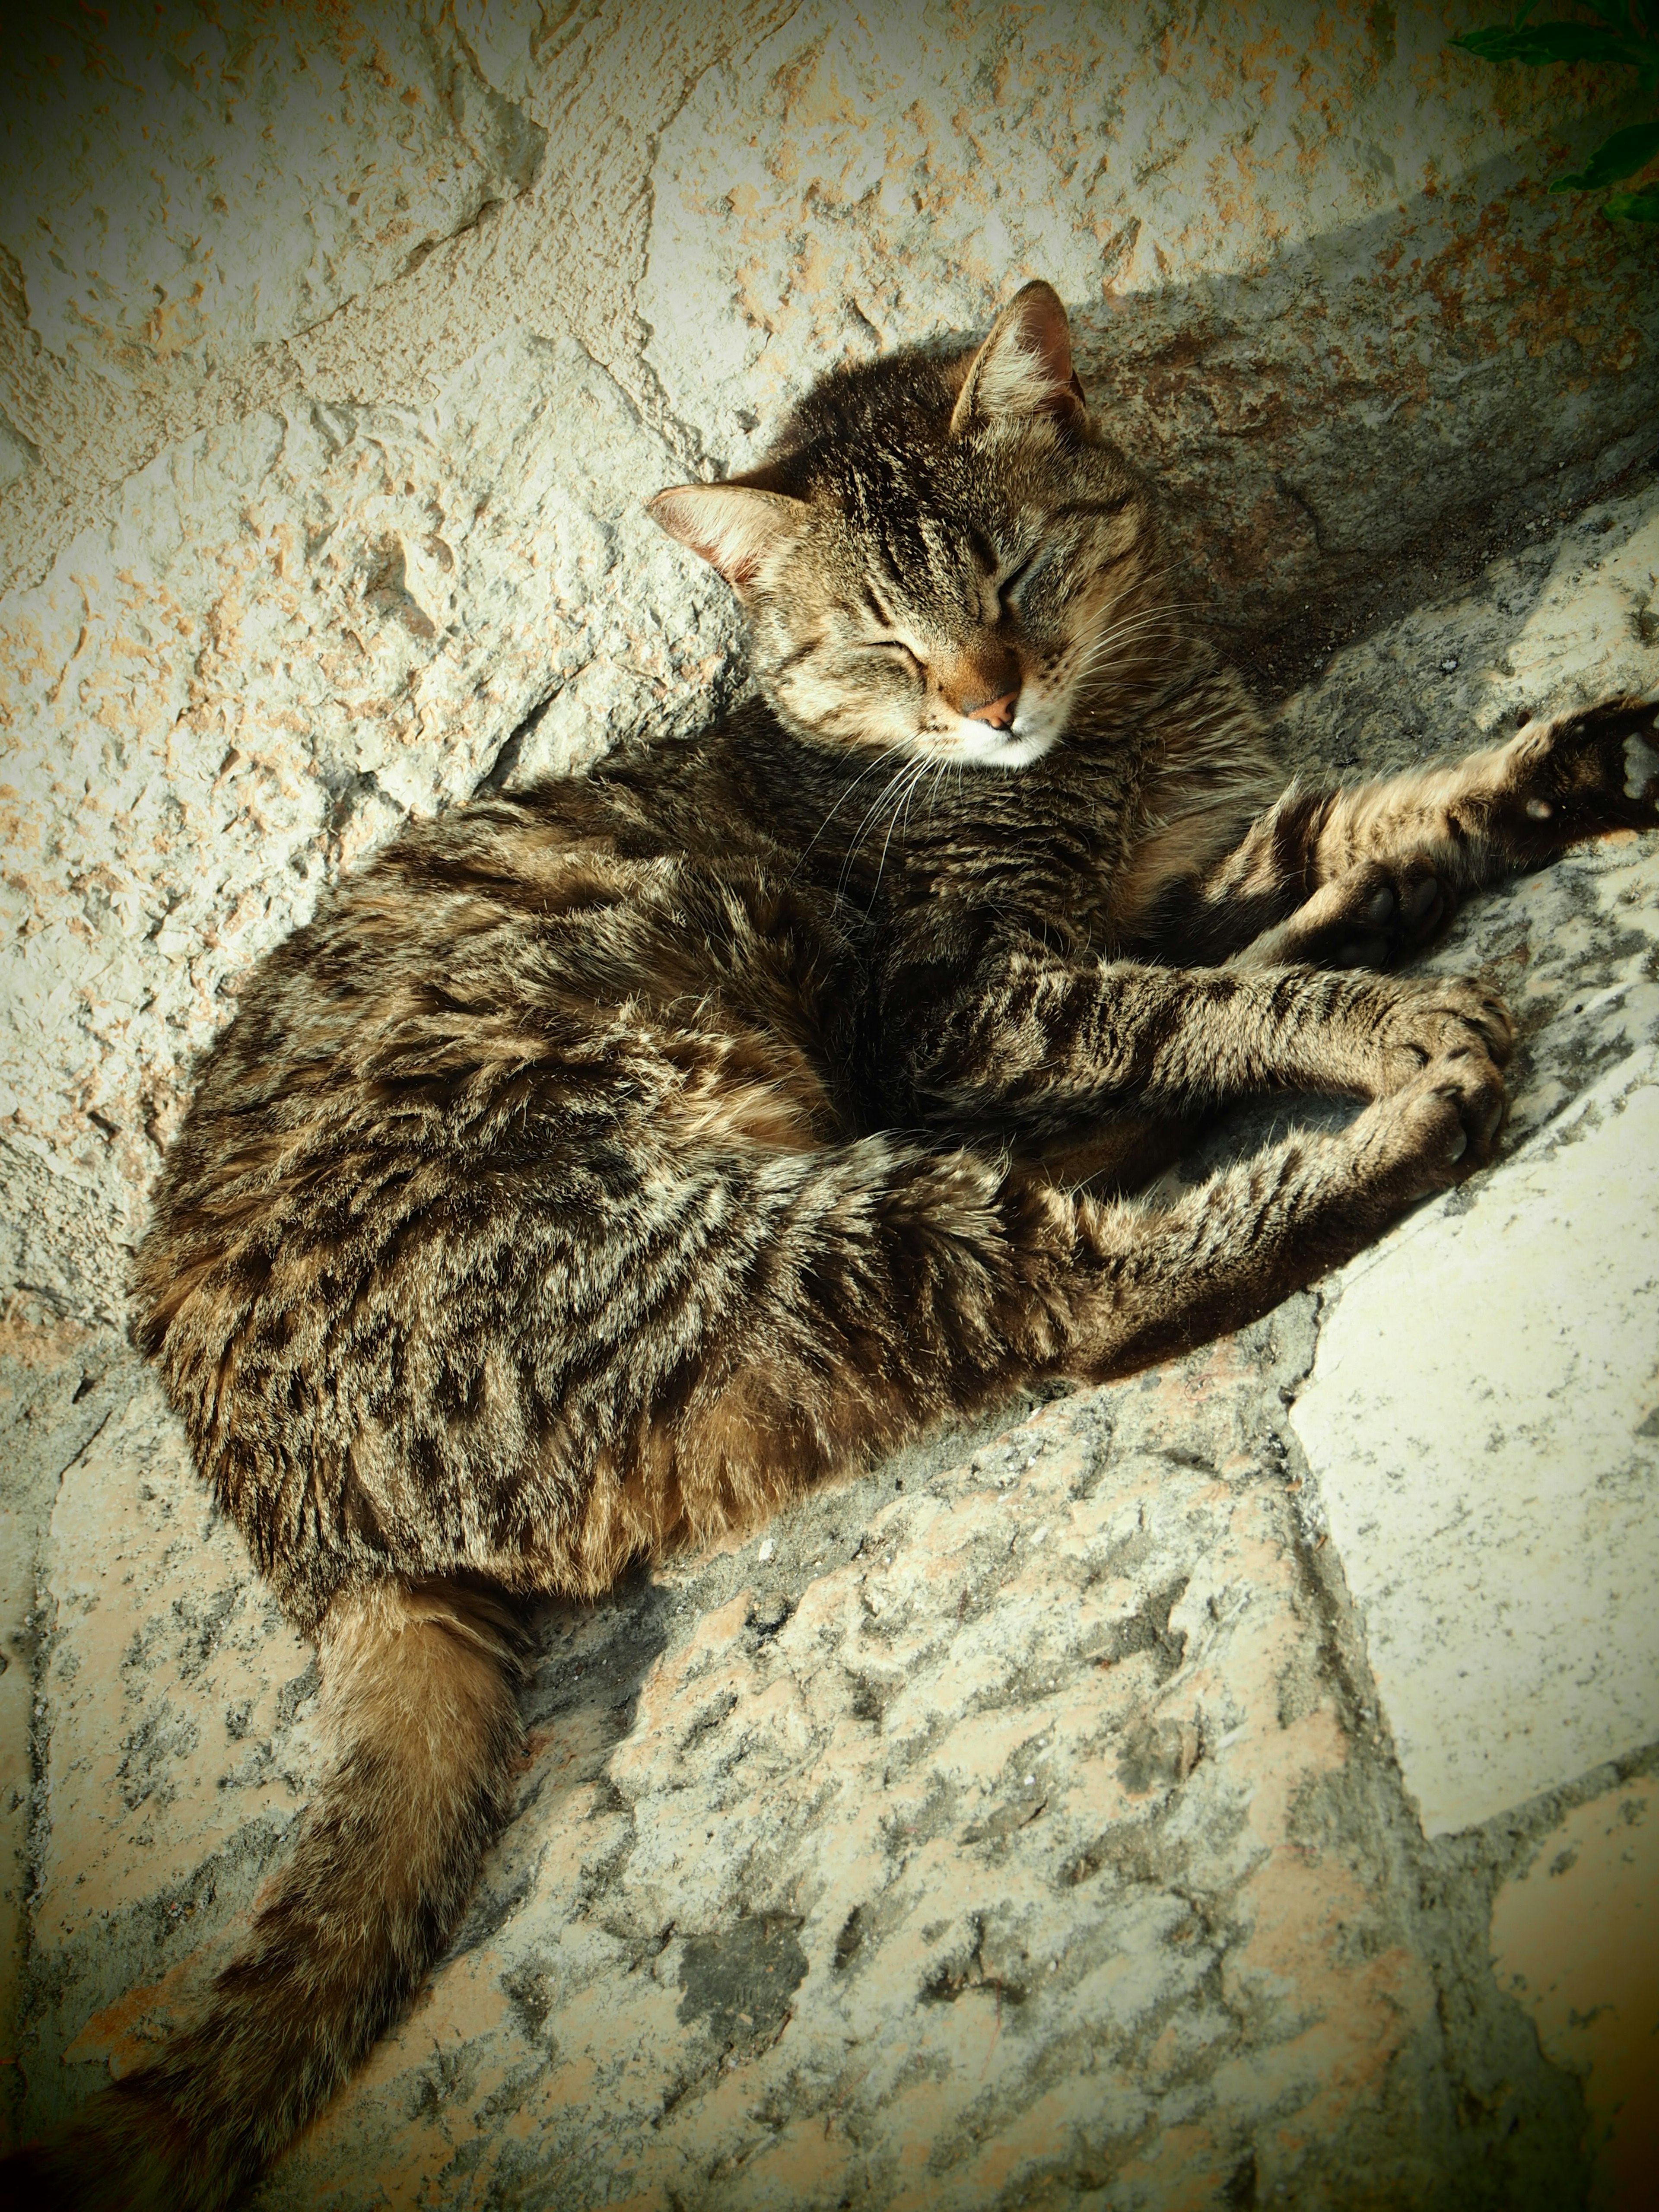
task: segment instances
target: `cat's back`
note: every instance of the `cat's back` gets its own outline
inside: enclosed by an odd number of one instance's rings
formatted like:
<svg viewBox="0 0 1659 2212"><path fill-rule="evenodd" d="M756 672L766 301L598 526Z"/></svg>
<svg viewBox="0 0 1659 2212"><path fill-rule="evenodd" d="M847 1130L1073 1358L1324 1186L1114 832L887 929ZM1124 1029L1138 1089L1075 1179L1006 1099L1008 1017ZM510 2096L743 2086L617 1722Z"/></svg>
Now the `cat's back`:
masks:
<svg viewBox="0 0 1659 2212"><path fill-rule="evenodd" d="M186 1119L165 1164L134 1278L136 1336L152 1354L223 1343L274 1300L336 1312L360 1283L421 1265L427 1249L454 1250L529 1202L548 1212L664 1176L691 1174L710 1153L809 1150L844 1135L849 1111L844 1073L856 957L830 903L793 881L791 857L746 815L708 755L666 748L654 757L466 805L404 830L252 972L234 1021L206 1057Z"/></svg>
<svg viewBox="0 0 1659 2212"><path fill-rule="evenodd" d="M311 1098L319 1085L367 1080L389 1099L392 1074L382 1058L396 1040L442 1059L441 1036L477 1053L512 1036L544 1044L612 1026L624 1009L641 1025L694 1004L765 1018L781 955L808 995L813 972L847 956L837 919L730 787L715 745L609 761L586 776L550 779L511 796L485 795L435 818L410 823L392 842L326 895L314 915L263 960L241 986L237 1017L203 1064L191 1120L233 1102L243 1116L260 1100Z"/></svg>

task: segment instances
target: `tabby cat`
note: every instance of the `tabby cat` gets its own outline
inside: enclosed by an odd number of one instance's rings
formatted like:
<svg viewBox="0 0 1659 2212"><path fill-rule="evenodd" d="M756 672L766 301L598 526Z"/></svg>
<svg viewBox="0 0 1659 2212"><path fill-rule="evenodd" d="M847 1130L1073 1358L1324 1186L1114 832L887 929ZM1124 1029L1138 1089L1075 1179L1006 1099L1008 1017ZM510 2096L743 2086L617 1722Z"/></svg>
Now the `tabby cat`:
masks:
<svg viewBox="0 0 1659 2212"><path fill-rule="evenodd" d="M252 975L166 1166L136 1273L136 1331L186 1425L200 1469L292 1617L317 1643L337 1764L202 2020L9 2170L34 2201L179 2211L222 2204L334 2093L432 1970L508 1806L520 1600L603 1593L629 1564L749 1527L805 1487L1038 1378L1114 1376L1260 1313L1490 1157L1503 1114L1510 1016L1480 983L1377 975L1433 937L1461 892L1610 828L1659 823L1656 710L1630 699L1526 727L1505 745L1380 783L1284 789L1245 690L1179 613L1149 493L1088 410L1060 299L1040 282L1019 291L977 350L902 353L827 375L750 474L660 494L656 520L723 574L747 611L759 698L705 734L410 826ZM1170 1158L1196 1118L1238 1097L1286 1087L1369 1101L1342 1134L1296 1134L1167 1205L1125 1197Z"/></svg>

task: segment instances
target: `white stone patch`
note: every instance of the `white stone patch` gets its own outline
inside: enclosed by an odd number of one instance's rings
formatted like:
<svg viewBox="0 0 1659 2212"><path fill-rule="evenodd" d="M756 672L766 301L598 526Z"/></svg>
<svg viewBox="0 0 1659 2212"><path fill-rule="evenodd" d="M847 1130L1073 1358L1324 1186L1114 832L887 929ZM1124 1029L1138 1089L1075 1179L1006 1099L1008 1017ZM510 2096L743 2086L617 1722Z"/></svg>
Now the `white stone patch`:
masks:
<svg viewBox="0 0 1659 2212"><path fill-rule="evenodd" d="M1659 1053L1650 1049L1626 1060L1490 1176L1421 1213L1344 1273L1322 1328L1316 1368L1293 1412L1367 1636L1370 1656L1406 1778L1430 1836L1468 1827L1659 1735Z"/></svg>

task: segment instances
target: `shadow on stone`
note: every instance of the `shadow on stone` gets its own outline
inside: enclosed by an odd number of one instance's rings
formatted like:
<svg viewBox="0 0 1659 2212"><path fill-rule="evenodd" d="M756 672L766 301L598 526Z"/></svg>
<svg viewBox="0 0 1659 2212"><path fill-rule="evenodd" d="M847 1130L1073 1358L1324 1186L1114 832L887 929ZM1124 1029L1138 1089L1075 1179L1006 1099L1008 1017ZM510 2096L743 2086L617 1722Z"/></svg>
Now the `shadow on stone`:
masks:
<svg viewBox="0 0 1659 2212"><path fill-rule="evenodd" d="M705 2021L711 2034L722 2045L768 2039L780 2029L788 2014L793 1994L807 1975L809 1961L796 1936L802 1922L795 1916L765 1915L742 1917L729 1932L687 1939L678 1976L683 1994L677 2016L684 2022Z"/></svg>

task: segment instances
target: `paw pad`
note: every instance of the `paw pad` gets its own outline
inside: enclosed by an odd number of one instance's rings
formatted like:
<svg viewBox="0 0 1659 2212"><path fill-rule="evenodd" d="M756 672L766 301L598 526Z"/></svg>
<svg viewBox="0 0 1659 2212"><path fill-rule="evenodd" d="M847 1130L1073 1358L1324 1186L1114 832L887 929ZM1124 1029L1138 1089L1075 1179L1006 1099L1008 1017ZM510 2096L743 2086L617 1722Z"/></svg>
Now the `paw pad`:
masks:
<svg viewBox="0 0 1659 2212"><path fill-rule="evenodd" d="M1627 736L1624 750L1626 777L1624 788L1626 798L1639 800L1659 785L1659 755L1639 732Z"/></svg>

